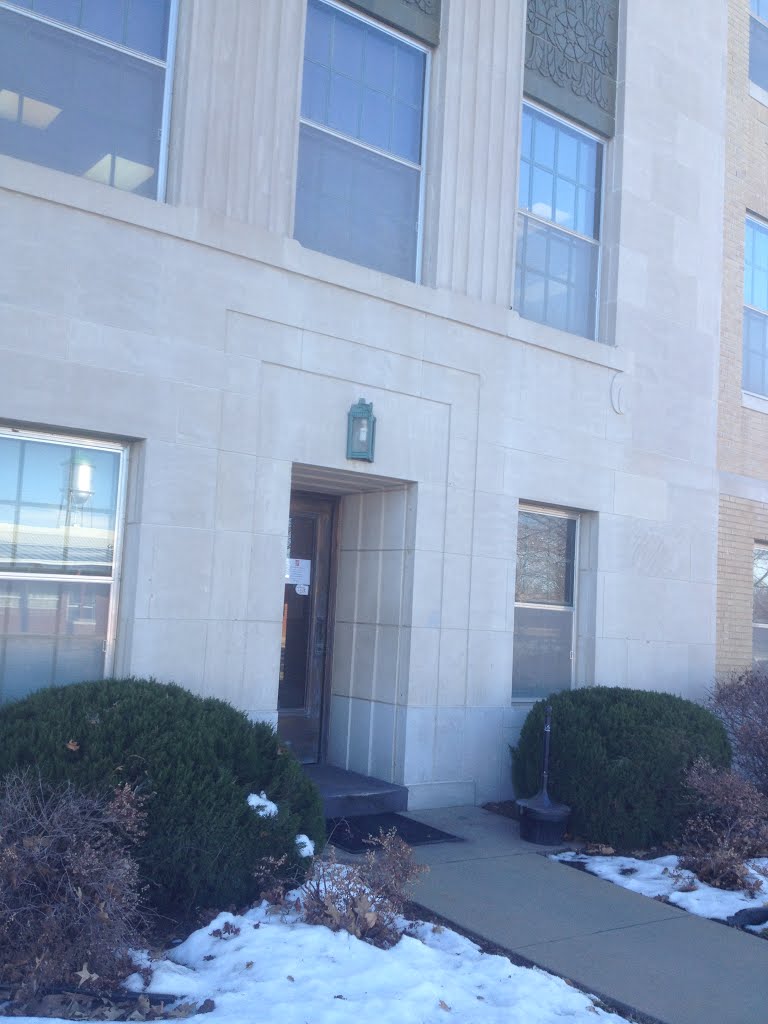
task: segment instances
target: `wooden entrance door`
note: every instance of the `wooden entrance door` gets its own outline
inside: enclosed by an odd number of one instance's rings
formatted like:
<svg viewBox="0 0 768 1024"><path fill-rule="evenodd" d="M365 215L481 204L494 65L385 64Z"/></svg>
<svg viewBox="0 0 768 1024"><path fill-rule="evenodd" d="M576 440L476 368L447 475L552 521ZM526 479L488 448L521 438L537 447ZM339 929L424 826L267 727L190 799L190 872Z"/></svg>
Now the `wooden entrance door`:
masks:
<svg viewBox="0 0 768 1024"><path fill-rule="evenodd" d="M286 565L278 705L278 734L303 763L319 762L324 754L327 711L327 682L330 678L328 648L332 630L331 615L331 570L334 551L335 499L307 494L296 494L291 497L288 556Z"/></svg>

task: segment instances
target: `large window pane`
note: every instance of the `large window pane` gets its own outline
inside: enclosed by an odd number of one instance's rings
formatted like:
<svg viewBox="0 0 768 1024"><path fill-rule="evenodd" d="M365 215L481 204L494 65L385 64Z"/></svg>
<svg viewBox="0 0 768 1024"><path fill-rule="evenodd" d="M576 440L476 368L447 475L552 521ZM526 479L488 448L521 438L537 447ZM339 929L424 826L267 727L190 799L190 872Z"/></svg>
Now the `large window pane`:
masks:
<svg viewBox="0 0 768 1024"><path fill-rule="evenodd" d="M768 547L756 546L754 551L753 570L753 622L768 625Z"/></svg>
<svg viewBox="0 0 768 1024"><path fill-rule="evenodd" d="M750 309L744 309L743 340L743 376L742 385L745 390L755 394L768 394L768 316Z"/></svg>
<svg viewBox="0 0 768 1024"><path fill-rule="evenodd" d="M530 181L530 190L520 189L520 206L541 218L555 222L594 239L599 237L599 200L602 147L598 142L540 111L528 107L524 109L521 161L526 167L526 179Z"/></svg>
<svg viewBox="0 0 768 1024"><path fill-rule="evenodd" d="M103 38L160 59L164 59L167 45L170 0L26 0L19 4L43 16L81 29Z"/></svg>
<svg viewBox="0 0 768 1024"><path fill-rule="evenodd" d="M573 612L569 610L541 609L517 607L515 614L512 691L515 698L526 698L539 699L551 693L570 687L572 678L571 657L573 626Z"/></svg>
<svg viewBox="0 0 768 1024"><path fill-rule="evenodd" d="M768 395L768 227L761 223L747 218L745 228L744 295L743 358L742 386L745 390L758 394Z"/></svg>
<svg viewBox="0 0 768 1024"><path fill-rule="evenodd" d="M526 104L523 109L521 156L518 190L519 214L514 304L521 316L590 338L595 337L600 225L600 201L602 170L602 146L597 140Z"/></svg>
<svg viewBox="0 0 768 1024"><path fill-rule="evenodd" d="M166 69L15 13L0 8L0 152L150 197L156 196ZM135 8L132 32L138 32L149 23L140 16L140 5ZM107 16L106 5L98 18Z"/></svg>
<svg viewBox="0 0 768 1024"><path fill-rule="evenodd" d="M573 601L573 590L576 523L574 519L526 511L520 511L518 520L517 568L516 573L516 601L540 604L571 605Z"/></svg>
<svg viewBox="0 0 768 1024"><path fill-rule="evenodd" d="M416 262L420 176L417 170L306 125L301 125L295 225L295 236L304 246L374 269L405 278L415 278Z"/></svg>
<svg viewBox="0 0 768 1024"><path fill-rule="evenodd" d="M0 437L0 557L0 572L24 572L108 576L113 572L120 456L115 452L37 441Z"/></svg>
<svg viewBox="0 0 768 1024"><path fill-rule="evenodd" d="M0 578L0 703L20 698L44 686L69 683L102 677L104 669L104 647L107 637L110 584L85 582L51 582Z"/></svg>
<svg viewBox="0 0 768 1024"><path fill-rule="evenodd" d="M513 660L513 697L538 699L570 685L572 680L572 660L575 559L577 519L571 517L521 509L518 516L516 587Z"/></svg>
<svg viewBox="0 0 768 1024"><path fill-rule="evenodd" d="M596 244L528 217L520 215L518 231L516 287L514 303L521 316L576 334L591 338L595 335L595 315L599 250Z"/></svg>
<svg viewBox="0 0 768 1024"><path fill-rule="evenodd" d="M763 89L768 91L768 26L754 17L750 21L749 70L750 80Z"/></svg>
<svg viewBox="0 0 768 1024"><path fill-rule="evenodd" d="M309 0L306 30L295 229L295 237L306 247L411 280L416 276L426 52L363 19L355 17L319 0Z"/></svg>

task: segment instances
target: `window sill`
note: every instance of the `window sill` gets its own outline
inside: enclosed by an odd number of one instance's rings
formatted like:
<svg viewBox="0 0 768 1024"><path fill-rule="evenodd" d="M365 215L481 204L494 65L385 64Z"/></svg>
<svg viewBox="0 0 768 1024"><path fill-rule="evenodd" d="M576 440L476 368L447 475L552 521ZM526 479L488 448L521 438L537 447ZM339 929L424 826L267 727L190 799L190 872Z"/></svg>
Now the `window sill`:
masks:
<svg viewBox="0 0 768 1024"><path fill-rule="evenodd" d="M768 91L758 85L751 80L749 80L749 95L758 102L765 106L768 106Z"/></svg>
<svg viewBox="0 0 768 1024"><path fill-rule="evenodd" d="M540 323L522 318L516 311L510 310L511 319L508 335L526 344L554 351L578 360L595 364L618 371L626 371L632 368L632 360L628 353L622 349L560 330Z"/></svg>
<svg viewBox="0 0 768 1024"><path fill-rule="evenodd" d="M742 391L742 407L761 413L768 413L768 396L759 395L748 391Z"/></svg>
<svg viewBox="0 0 768 1024"><path fill-rule="evenodd" d="M415 283L374 271L302 247L297 241L272 234L254 225L228 219L200 209L176 206L137 196L98 183L0 154L0 189L93 214L281 268L290 273L379 299L399 306L466 325L511 340L620 372L632 370L633 358L630 352L521 318L516 311L502 305L479 301L464 295Z"/></svg>

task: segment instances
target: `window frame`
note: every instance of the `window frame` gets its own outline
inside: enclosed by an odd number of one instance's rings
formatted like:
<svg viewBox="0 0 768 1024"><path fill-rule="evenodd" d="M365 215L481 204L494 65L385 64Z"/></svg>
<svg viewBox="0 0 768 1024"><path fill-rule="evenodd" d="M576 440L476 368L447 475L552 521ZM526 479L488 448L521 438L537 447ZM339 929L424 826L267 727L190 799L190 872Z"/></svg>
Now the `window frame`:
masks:
<svg viewBox="0 0 768 1024"><path fill-rule="evenodd" d="M750 39L748 47L747 64L747 74L749 85L749 92L752 97L764 105L768 105L768 89L761 85L752 78L750 73L751 55L751 23L753 20L768 34L768 18L764 17L753 10L753 5L750 1L749 14L749 29ZM768 70L765 78L768 78Z"/></svg>
<svg viewBox="0 0 768 1024"><path fill-rule="evenodd" d="M516 617L518 607L539 610L571 612L572 618L571 624L570 675L568 690L573 690L576 677L577 642L577 612L579 596L579 575L581 524L581 513L576 510L560 507L535 504L524 502L518 506L518 524L520 513L530 513L568 520L575 522L574 535L572 594L571 605L534 602L518 601L515 592L514 615ZM545 695L516 695L514 687L514 633L515 623L513 619L513 644L511 694L512 705L527 704L545 699ZM518 527L518 539L516 543L516 560L519 541L519 525Z"/></svg>
<svg viewBox="0 0 768 1024"><path fill-rule="evenodd" d="M514 256L512 296L511 308L522 318L532 323L542 323L522 316L517 308L514 279L517 273L517 260L520 237L519 221L521 217L528 217L543 226L597 246L597 257L595 273L594 310L594 331L592 336L583 335L545 323L541 326L600 343L601 319L601 303L603 264L606 168L610 140L524 95L521 103L519 123L516 174L515 212L513 248ZM519 204L519 191L523 150L523 111L527 107L534 111L595 142L600 148L600 178L597 193L599 208L596 220L597 238L591 238L521 208Z"/></svg>
<svg viewBox="0 0 768 1024"><path fill-rule="evenodd" d="M156 192L153 201L165 203L166 199L170 145L170 127L178 27L180 0L170 0L167 44L165 61L57 19L46 16L19 5L10 0L0 0L0 9L17 15L21 15L55 29L88 41L165 70L163 93L163 107L159 129L160 135L159 144ZM89 180L83 175L74 175L43 164L34 164L82 180ZM110 183L109 188L117 188Z"/></svg>
<svg viewBox="0 0 768 1024"><path fill-rule="evenodd" d="M747 303L745 294L746 286L747 261L746 246L748 225L752 223L768 237L768 223L748 211L745 218L743 269L744 283L742 290L742 326L741 349L742 362L741 383L742 394L764 400L768 398L768 382L765 392L755 391L745 386L745 366L746 362L745 353L746 348L745 337L745 320L744 311L748 310L752 313L757 314L766 324L766 344L768 348L768 307L764 308ZM766 367L766 376L768 376L768 353L766 353L765 363Z"/></svg>
<svg viewBox="0 0 768 1024"><path fill-rule="evenodd" d="M304 117L301 112L301 101L303 97L303 64L305 57L307 16L304 17L304 36L302 42L302 87L300 91L300 98L296 150L296 165L298 174L299 131L302 125L323 132L351 145L356 145L374 154L394 161L419 172L419 205L416 229L416 256L413 283L422 284L423 262L424 216L426 197L426 173L429 133L431 68L433 53L428 45L387 24L335 0L317 0L322 4L358 21L371 26L384 34L394 38L424 54L425 58L422 104L422 125L421 129L420 164L415 164L404 158ZM294 186L293 202L295 207L297 190ZM347 260L343 260L357 266L366 266ZM410 278L399 278L410 282ZM295 238L294 229L291 234ZM336 259L344 258L331 256Z"/></svg>
<svg viewBox="0 0 768 1024"><path fill-rule="evenodd" d="M768 631L768 622L757 622L755 619L755 594L756 588L754 578L754 569L757 558L758 551L763 551L768 553L768 541L755 541L753 543L752 578L752 665L768 665L768 659L755 659L754 630L759 629Z"/></svg>
<svg viewBox="0 0 768 1024"><path fill-rule="evenodd" d="M119 603L122 572L122 564L126 509L126 497L130 452L129 445L76 434L52 433L0 424L0 446L4 438L45 443L91 450L113 452L119 456L117 487L115 497L115 526L113 558L111 575L91 575L79 577L72 574L10 571L0 571L0 582L7 580L73 584L77 580L109 585L109 606L107 616L106 636L103 642L104 664L104 678L112 675L114 667Z"/></svg>

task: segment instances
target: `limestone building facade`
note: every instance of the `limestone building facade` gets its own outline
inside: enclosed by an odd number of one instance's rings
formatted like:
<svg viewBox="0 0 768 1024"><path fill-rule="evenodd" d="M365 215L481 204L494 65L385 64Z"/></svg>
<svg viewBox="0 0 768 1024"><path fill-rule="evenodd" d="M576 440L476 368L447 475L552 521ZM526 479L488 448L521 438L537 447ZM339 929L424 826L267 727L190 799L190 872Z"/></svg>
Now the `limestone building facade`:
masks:
<svg viewBox="0 0 768 1024"><path fill-rule="evenodd" d="M509 749L532 702L555 688L605 683L702 695L715 674L717 625L729 629L730 598L717 599L718 527L767 508L763 399L744 397L736 366L741 343L739 267L746 209L761 221L765 167L726 126L755 118L754 147L763 146L760 99L735 96L739 71L724 41L750 29L746 2L701 4L691 0L225 0L0 0L0 700L13 699L40 685L113 674L152 675L225 699L276 726L300 756L405 785L412 808L482 801L510 794ZM760 461L729 442L731 428L763 449ZM373 421L349 425L348 412L361 400L372 407ZM718 379L722 303L723 344L733 343ZM738 176L733 153L737 156L760 177Z"/></svg>

